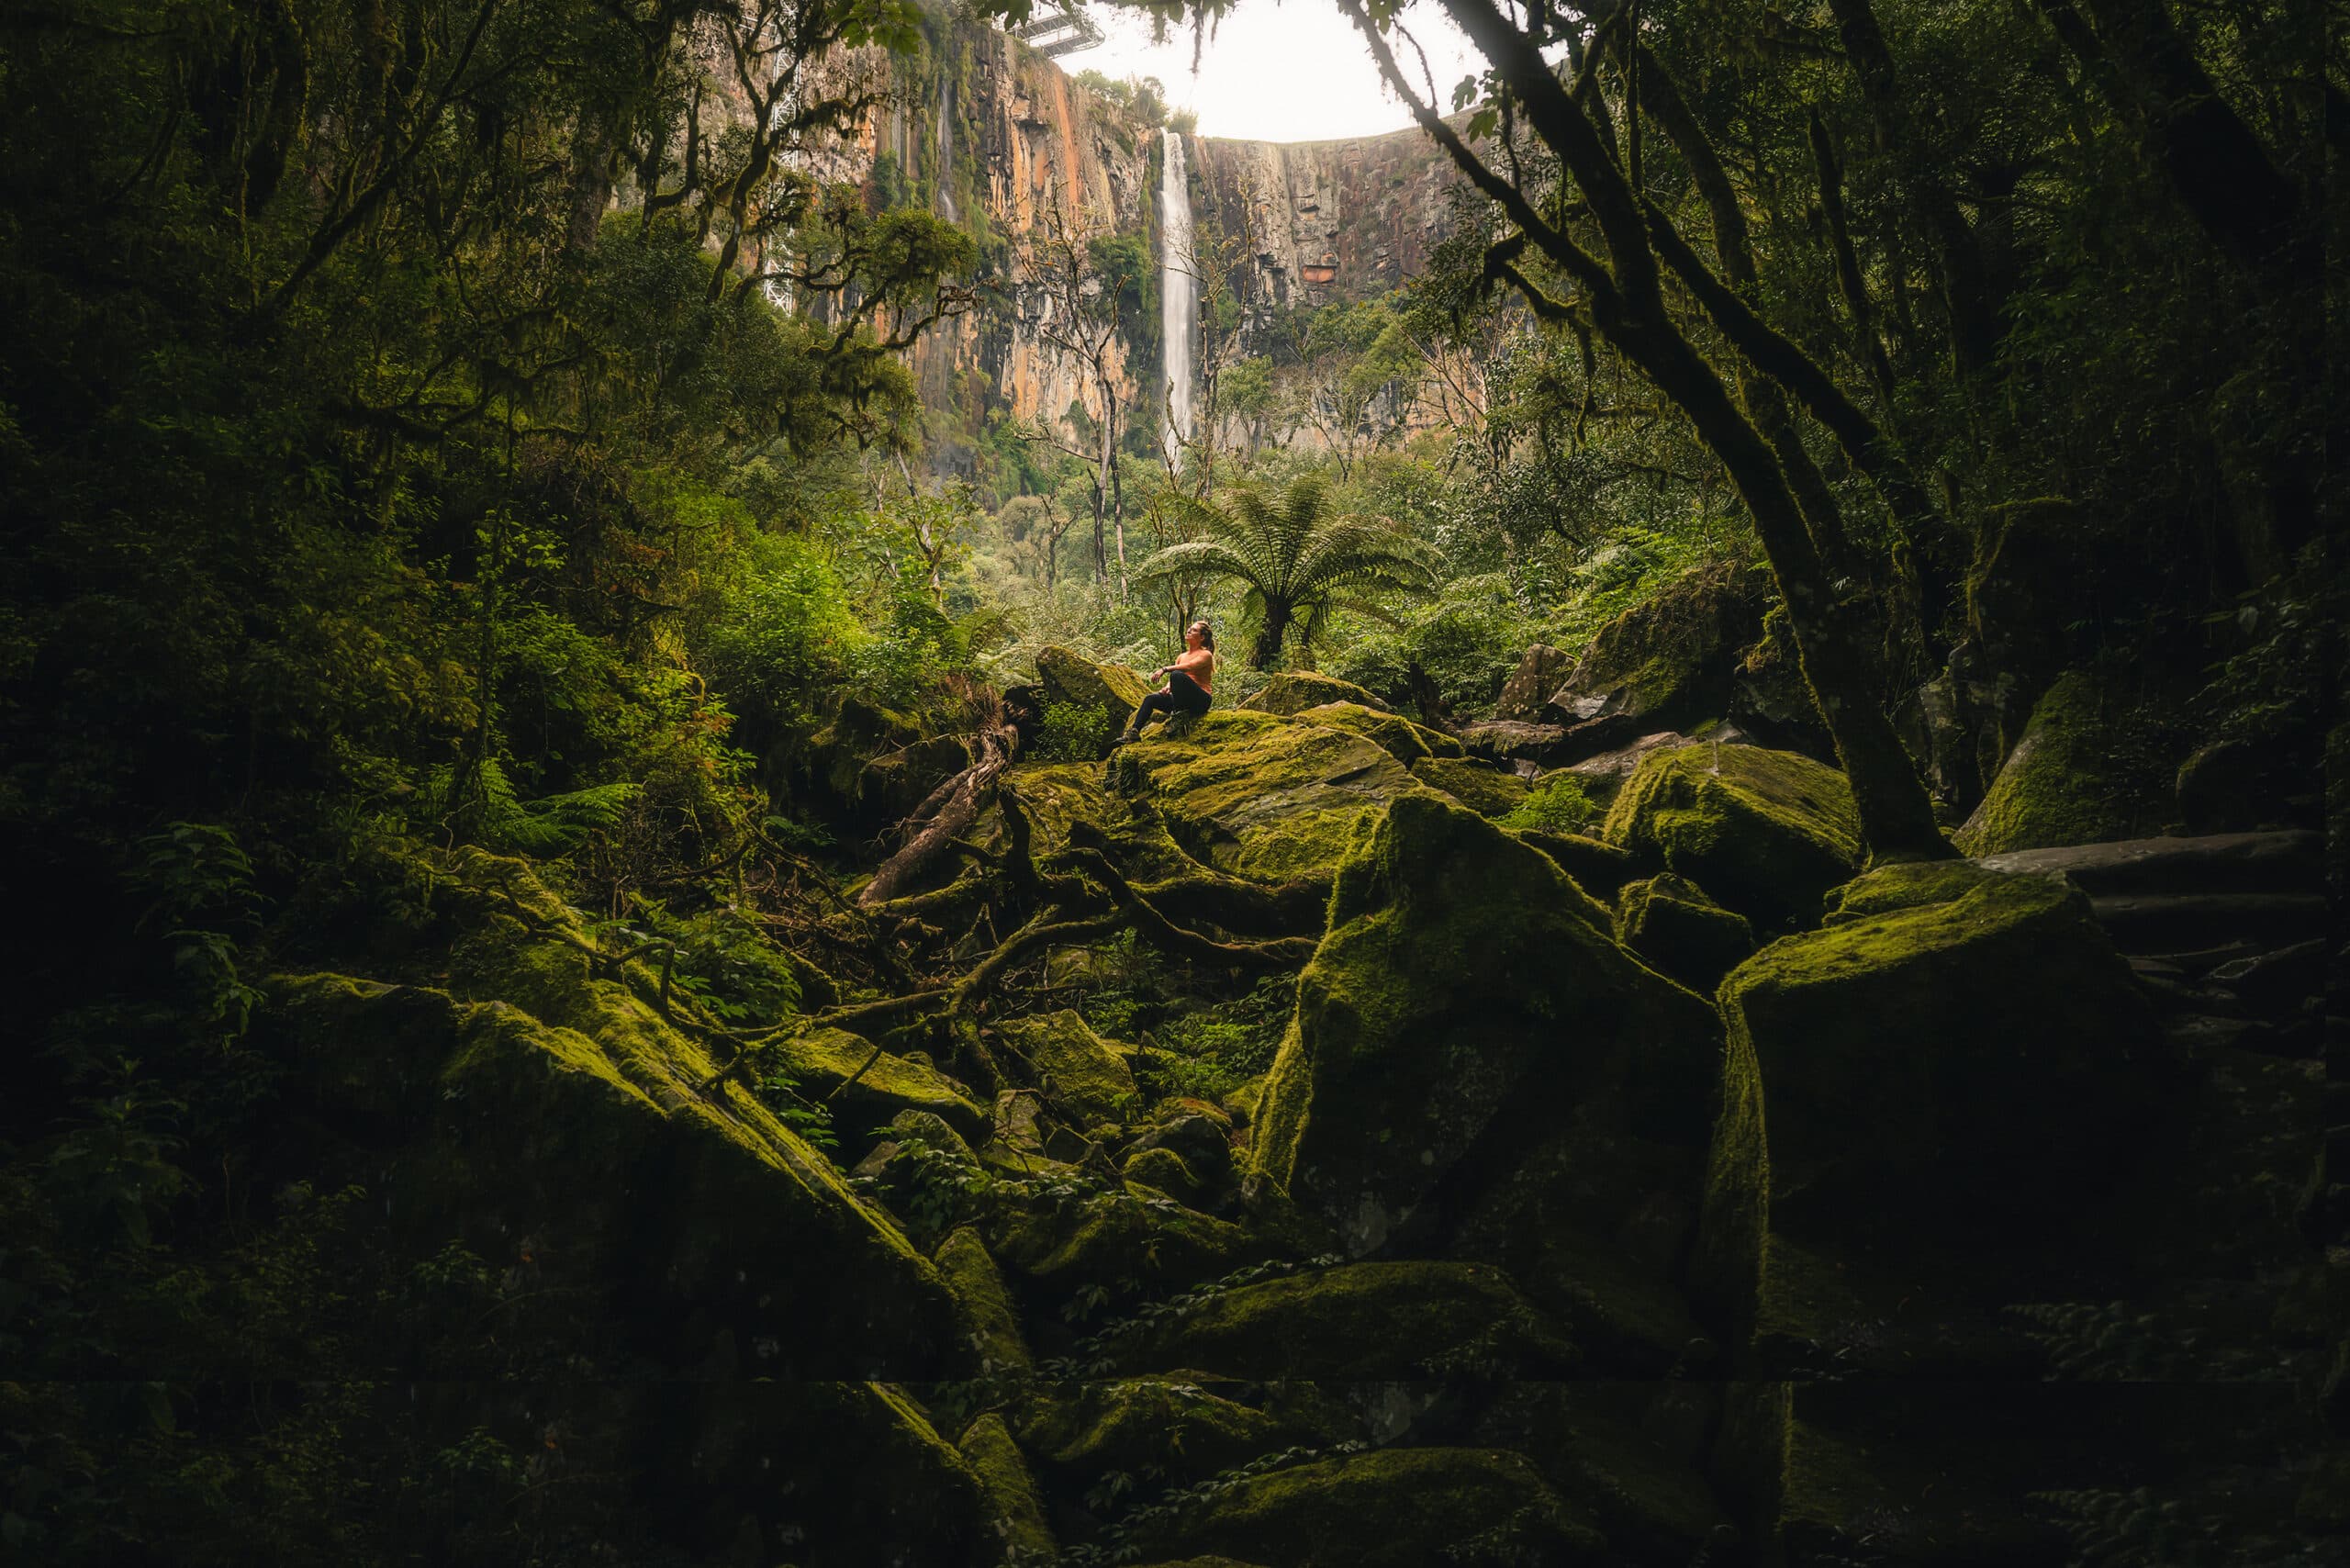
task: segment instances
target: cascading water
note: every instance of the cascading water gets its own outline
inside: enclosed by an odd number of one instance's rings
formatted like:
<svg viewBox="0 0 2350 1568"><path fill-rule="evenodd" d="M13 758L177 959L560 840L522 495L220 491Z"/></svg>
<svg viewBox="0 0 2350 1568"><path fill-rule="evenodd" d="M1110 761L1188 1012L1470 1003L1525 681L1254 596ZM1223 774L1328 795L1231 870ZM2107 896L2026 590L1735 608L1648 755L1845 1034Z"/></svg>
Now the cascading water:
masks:
<svg viewBox="0 0 2350 1568"><path fill-rule="evenodd" d="M1192 349L1197 305L1197 284L1184 142L1181 133L1170 129L1162 130L1162 169L1160 200L1162 254L1162 343L1168 395L1162 442L1170 468L1181 462L1181 443L1192 434Z"/></svg>

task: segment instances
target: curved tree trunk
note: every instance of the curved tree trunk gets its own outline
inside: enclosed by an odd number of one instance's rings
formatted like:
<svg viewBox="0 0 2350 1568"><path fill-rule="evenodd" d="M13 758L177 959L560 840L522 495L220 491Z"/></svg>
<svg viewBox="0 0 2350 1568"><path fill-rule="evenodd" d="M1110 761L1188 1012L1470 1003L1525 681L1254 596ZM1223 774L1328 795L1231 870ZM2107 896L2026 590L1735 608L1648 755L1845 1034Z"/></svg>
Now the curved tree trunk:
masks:
<svg viewBox="0 0 2350 1568"><path fill-rule="evenodd" d="M1018 744L1017 732L1008 724L980 732L978 758L923 803L938 802L928 822L884 865L856 895L858 907L870 908L897 897L911 881L946 853L954 839L974 823L997 778L1010 766Z"/></svg>

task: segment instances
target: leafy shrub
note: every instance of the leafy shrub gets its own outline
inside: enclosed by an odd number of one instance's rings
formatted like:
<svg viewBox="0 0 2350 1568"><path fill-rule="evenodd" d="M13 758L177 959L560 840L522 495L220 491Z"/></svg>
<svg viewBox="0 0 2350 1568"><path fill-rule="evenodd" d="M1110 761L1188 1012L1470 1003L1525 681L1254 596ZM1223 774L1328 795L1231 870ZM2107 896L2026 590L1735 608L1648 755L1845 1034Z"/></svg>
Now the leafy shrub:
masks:
<svg viewBox="0 0 2350 1568"><path fill-rule="evenodd" d="M1093 760L1102 743L1102 722L1098 713L1072 704L1048 702L1035 736L1026 749L1027 757L1046 762L1077 762Z"/></svg>
<svg viewBox="0 0 2350 1568"><path fill-rule="evenodd" d="M1516 807L1499 820L1502 826L1563 834L1583 834L1605 816L1605 808L1591 799L1581 778L1560 773L1541 781Z"/></svg>

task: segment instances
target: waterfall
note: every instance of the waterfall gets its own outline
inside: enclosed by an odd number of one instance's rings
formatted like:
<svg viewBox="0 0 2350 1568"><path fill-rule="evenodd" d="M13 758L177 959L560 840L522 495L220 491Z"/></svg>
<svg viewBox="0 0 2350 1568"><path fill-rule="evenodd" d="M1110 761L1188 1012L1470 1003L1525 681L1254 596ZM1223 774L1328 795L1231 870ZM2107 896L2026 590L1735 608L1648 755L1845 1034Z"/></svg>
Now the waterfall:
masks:
<svg viewBox="0 0 2350 1568"><path fill-rule="evenodd" d="M935 135L936 162L934 185L944 208L944 215L949 222L959 221L952 190L954 180L952 122L955 107L952 78L943 75Z"/></svg>
<svg viewBox="0 0 2350 1568"><path fill-rule="evenodd" d="M1170 129L1162 130L1163 151L1160 197L1162 259L1162 337L1165 375L1169 385L1163 445L1170 468L1181 460L1180 442L1192 434L1192 349L1197 303L1193 230L1182 134Z"/></svg>

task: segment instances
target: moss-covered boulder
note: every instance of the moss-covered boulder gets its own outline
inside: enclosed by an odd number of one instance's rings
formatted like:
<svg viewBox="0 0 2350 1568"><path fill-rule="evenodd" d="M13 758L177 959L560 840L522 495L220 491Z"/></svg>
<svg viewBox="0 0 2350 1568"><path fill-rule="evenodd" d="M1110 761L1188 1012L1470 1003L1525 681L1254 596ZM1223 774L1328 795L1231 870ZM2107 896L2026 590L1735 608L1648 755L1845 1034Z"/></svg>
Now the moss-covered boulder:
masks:
<svg viewBox="0 0 2350 1568"><path fill-rule="evenodd" d="M1593 750L1648 733L1725 716L1739 654L1762 633L1762 608L1737 567L1728 563L1711 563L1694 568L1656 594L1626 610L1595 633L1581 654L1572 673L1550 697L1545 716L1594 736Z"/></svg>
<svg viewBox="0 0 2350 1568"><path fill-rule="evenodd" d="M1354 1263L1259 1282L1213 1295L1136 1348L1139 1364L1197 1369L1255 1381L1304 1378L1392 1380L1462 1376L1498 1379L1567 1375L1578 1365L1575 1349L1561 1327L1530 1304L1501 1270L1482 1264L1422 1260Z"/></svg>
<svg viewBox="0 0 2350 1568"><path fill-rule="evenodd" d="M966 1225L952 1231L938 1247L934 1260L962 1310L978 1365L983 1374L1025 1369L1031 1365L1030 1352L1022 1333L1015 1306L978 1230Z"/></svg>
<svg viewBox="0 0 2350 1568"><path fill-rule="evenodd" d="M1530 1380L1509 1384L1480 1413L1463 1440L1524 1454L1570 1504L1588 1513L1607 1539L1610 1561L1657 1568L1684 1568L1694 1562L1728 1560L1724 1540L1735 1541L1737 1532L1701 1470L1703 1439L1718 1421L1711 1393L1701 1384L1618 1383Z"/></svg>
<svg viewBox="0 0 2350 1568"><path fill-rule="evenodd" d="M1231 874L1270 881L1323 880L1371 828L1391 801L1428 791L1382 747L1360 736L1263 712L1237 711L1206 714L1179 737L1152 736L1120 749L1112 766L1113 783L1156 809L1175 838L1194 857Z"/></svg>
<svg viewBox="0 0 2350 1568"><path fill-rule="evenodd" d="M1053 1196L1006 1209L985 1223L990 1249L1024 1297L1047 1311L1058 1311L1089 1286L1165 1296L1275 1256L1280 1244L1236 1225L1195 1212L1147 1186L1121 1186L1066 1202Z"/></svg>
<svg viewBox="0 0 2350 1568"><path fill-rule="evenodd" d="M1619 893L1615 929L1617 940L1657 969L1701 991L1710 993L1723 976L1755 951L1751 924L1742 916L1720 908L1694 881L1667 873L1628 885Z"/></svg>
<svg viewBox="0 0 2350 1568"><path fill-rule="evenodd" d="M1696 882L1722 904L1772 929L1811 924L1818 919L1821 895L1856 872L1862 855L1857 815L1843 775L1807 757L1751 745L1701 744L1646 757L1612 804L1602 833L1607 840Z"/></svg>
<svg viewBox="0 0 2350 1568"><path fill-rule="evenodd" d="M1460 757L1466 755L1460 742L1448 734L1395 714L1351 701L1326 703L1299 711L1294 716L1299 722L1319 724L1358 734L1373 742L1407 767L1422 759L1431 757Z"/></svg>
<svg viewBox="0 0 2350 1568"><path fill-rule="evenodd" d="M994 1550L979 1561L1007 1564L1007 1568L1054 1562L1058 1554L1058 1541L1024 1458L1001 1414L990 1412L974 1419L957 1442L957 1452L976 1478L982 1495L987 1529L992 1534Z"/></svg>
<svg viewBox="0 0 2350 1568"><path fill-rule="evenodd" d="M2144 754L2144 736L2133 734L2130 715L2089 672L2076 670L2060 677L2035 706L2031 720L1980 803L1955 835L1960 849L1970 857L2140 837L2158 828L2170 807L2170 769L2148 765L2132 769L2129 758Z"/></svg>
<svg viewBox="0 0 2350 1568"><path fill-rule="evenodd" d="M1055 709L1066 710L1072 717L1062 721L1065 745L1085 740L1096 756L1106 754L1114 736L1125 728L1151 686L1141 674L1122 666L1097 663L1065 648L1047 645L1037 652L1035 662L1047 725L1055 723Z"/></svg>
<svg viewBox="0 0 2350 1568"><path fill-rule="evenodd" d="M1605 1561L1606 1541L1587 1518L1560 1497L1526 1459L1505 1450L1393 1447L1303 1464L1243 1480L1198 1506L1174 1510L1143 1533L1167 1555L1214 1553L1293 1568L1421 1568L1439 1562L1469 1568L1555 1568Z"/></svg>
<svg viewBox="0 0 2350 1568"><path fill-rule="evenodd" d="M2111 1236L2141 1159L2164 1159L2162 1122L2148 1114L2162 1081L2160 1036L2148 1003L2079 896L2053 879L1946 868L1891 868L1864 878L1843 896L1843 923L1774 943L1728 976L1718 995L1729 1033L1721 1117L1714 1139L1697 1270L1700 1287L1740 1324L1769 1316L1776 1301L1800 1305L1800 1260L1823 1253L1900 1276L1919 1260L1999 1260L1990 1289L2017 1289L2040 1263L2092 1250Z"/></svg>
<svg viewBox="0 0 2350 1568"><path fill-rule="evenodd" d="M875 1132L904 1110L935 1114L963 1138L975 1140L986 1135L990 1114L959 1083L927 1065L882 1050L877 1057L874 1043L845 1031L826 1028L782 1037L769 1047L769 1059L795 1081L801 1093L815 1101L831 1101L844 1150L859 1153L875 1142Z"/></svg>
<svg viewBox="0 0 2350 1568"><path fill-rule="evenodd" d="M613 1488L613 1477L626 1475L673 1525L677 1551L646 1553L655 1560L701 1562L799 1562L816 1568L853 1568L875 1562L964 1563L1001 1561L981 1478L904 1394L891 1385L855 1381L699 1382L644 1379L599 1385L555 1378L554 1387L531 1393L528 1427L534 1461L549 1476Z"/></svg>
<svg viewBox="0 0 2350 1568"><path fill-rule="evenodd" d="M1067 1490L1081 1492L1108 1473L1164 1474L1171 1484L1188 1484L1280 1449L1315 1441L1324 1434L1279 1413L1227 1398L1189 1376L1178 1379L1123 1378L1040 1384L1021 1403L1015 1423L1019 1440L1046 1479Z"/></svg>
<svg viewBox="0 0 2350 1568"><path fill-rule="evenodd" d="M1514 770L1465 759L1432 756L1411 763L1412 775L1422 782L1447 794L1479 815L1490 819L1505 816L1524 801L1528 785Z"/></svg>
<svg viewBox="0 0 2350 1568"><path fill-rule="evenodd" d="M318 973L275 979L259 1042L277 1060L299 1108L281 1125L278 1146L322 1181L342 1176L393 1197L381 1210L381 1247L424 1261L456 1243L532 1292L531 1338L540 1353L573 1369L783 1377L930 1376L971 1363L962 1316L945 1281L887 1219L852 1194L840 1172L752 1096L732 1086L702 1094L716 1064L621 984L591 979L574 949L499 937L500 969L562 1024L503 1002L465 1002L445 992ZM565 917L517 868L520 896L551 925Z"/></svg>
<svg viewBox="0 0 2350 1568"><path fill-rule="evenodd" d="M1342 867L1330 902L1328 932L1300 980L1297 1006L1257 1114L1252 1165L1308 1213L1333 1226L1357 1257L1382 1249L1436 1251L1463 1217L1500 1203L1542 1241L1578 1235L1662 1271L1685 1239L1718 1048L1718 1025L1704 1001L1634 961L1607 935L1608 914L1540 852L1434 793L1397 800L1368 844ZM1546 1178L1531 1188L1516 1178L1539 1164Z"/></svg>
<svg viewBox="0 0 2350 1568"><path fill-rule="evenodd" d="M1621 847L1583 834L1513 827L1508 830L1516 838L1538 848L1587 892L1603 901L1613 900L1624 885L1639 878L1643 868L1632 855Z"/></svg>
<svg viewBox="0 0 2350 1568"><path fill-rule="evenodd" d="M1101 1038L1076 1011L1064 1009L996 1024L997 1048L1014 1058L1033 1084L1045 1092L1050 1103L1079 1126L1123 1120L1134 1114L1138 1093L1128 1060Z"/></svg>
<svg viewBox="0 0 2350 1568"><path fill-rule="evenodd" d="M1196 872L1196 863L1174 839L1148 800L1103 790L1101 765L1021 763L1004 774L1002 788L1015 796L1032 828L1034 852L1040 855L1066 846L1080 824L1110 842L1122 869L1132 880L1149 881ZM993 838L1004 825L1000 803L983 815L978 831L982 838Z"/></svg>
<svg viewBox="0 0 2350 1568"><path fill-rule="evenodd" d="M1544 722L1549 698L1567 680L1576 662L1573 653L1540 642L1530 645L1501 689L1492 716L1496 720L1533 722Z"/></svg>
<svg viewBox="0 0 2350 1568"><path fill-rule="evenodd" d="M1352 703L1378 711L1389 711L1388 705L1373 693L1357 684L1313 672L1292 671L1275 675L1266 686L1241 706L1248 710L1288 716L1327 703Z"/></svg>

